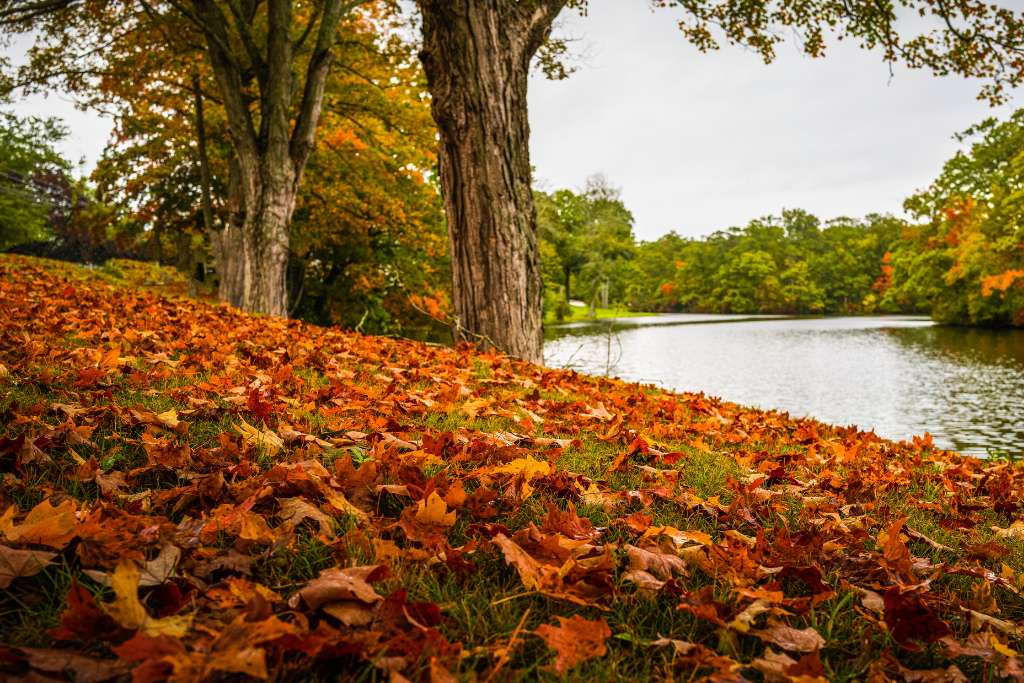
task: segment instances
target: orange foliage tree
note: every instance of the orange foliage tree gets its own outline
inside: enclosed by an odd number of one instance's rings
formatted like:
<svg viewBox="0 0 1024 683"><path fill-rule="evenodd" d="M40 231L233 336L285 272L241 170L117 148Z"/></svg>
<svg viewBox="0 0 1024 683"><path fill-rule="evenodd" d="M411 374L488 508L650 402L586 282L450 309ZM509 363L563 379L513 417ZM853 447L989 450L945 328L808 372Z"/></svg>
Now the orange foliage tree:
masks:
<svg viewBox="0 0 1024 683"><path fill-rule="evenodd" d="M331 72L325 82L317 136L295 199L295 210L289 234L287 312L320 322L336 322L371 331L437 335L422 326L429 318L409 308L411 294L446 300L447 254L439 196L434 180L434 134L421 69L410 44L403 39L401 15L387 2L371 2L339 21ZM39 83L58 81L84 105L113 115L113 136L93 175L101 197L122 209L115 233L119 240L147 244L146 253L202 276L212 255L222 298L226 298L224 283L233 249L227 235L246 211L228 113L198 27L181 12L148 13L143 5L99 1L78 11L51 15L45 24L48 40L38 42L22 78ZM295 16L306 21L313 5L296 4Z"/></svg>
<svg viewBox="0 0 1024 683"><path fill-rule="evenodd" d="M938 178L927 188L908 200L905 207L924 221L910 230L892 249L892 286L886 291L884 301L894 306L912 301L942 322L997 326L1024 326L1024 198L1019 190L1024 174L1024 110L1019 110L1006 121L988 120L956 137L969 145L947 162Z"/></svg>

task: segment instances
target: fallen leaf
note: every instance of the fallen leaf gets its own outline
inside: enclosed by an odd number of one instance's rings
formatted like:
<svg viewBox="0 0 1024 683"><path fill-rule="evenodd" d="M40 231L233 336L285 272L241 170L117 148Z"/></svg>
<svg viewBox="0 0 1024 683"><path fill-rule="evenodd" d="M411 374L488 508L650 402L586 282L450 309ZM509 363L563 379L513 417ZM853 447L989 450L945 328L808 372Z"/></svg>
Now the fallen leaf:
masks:
<svg viewBox="0 0 1024 683"><path fill-rule="evenodd" d="M729 627L741 633L746 633L750 631L756 618L763 613L772 611L772 607L769 602L759 599L753 602L735 616L728 624ZM763 631L759 632L754 632L754 635L762 636ZM771 638L762 638L764 639L771 640Z"/></svg>
<svg viewBox="0 0 1024 683"><path fill-rule="evenodd" d="M825 639L813 628L809 627L801 629L794 628L778 621L770 620L766 628L751 631L751 634L756 636L765 642L769 642L785 650L796 652L813 652L821 649L826 643Z"/></svg>
<svg viewBox="0 0 1024 683"><path fill-rule="evenodd" d="M165 545L161 550L158 556L152 560L145 562L139 569L139 587L149 587L163 584L171 577L177 565L181 555L181 551L178 547L171 545ZM113 584L113 574L91 570L84 570L84 573L98 583L110 588Z"/></svg>
<svg viewBox="0 0 1024 683"><path fill-rule="evenodd" d="M556 672L563 674L576 665L587 660L602 656L607 653L606 642L612 633L604 618L591 621L577 615L567 618L558 615L559 625L541 624L534 632L546 642L549 647L557 653L554 668Z"/></svg>
<svg viewBox="0 0 1024 683"><path fill-rule="evenodd" d="M284 441L274 432L268 429L260 429L251 425L242 418L236 427L246 443L260 451L265 452L270 455L274 455L284 448Z"/></svg>
<svg viewBox="0 0 1024 683"><path fill-rule="evenodd" d="M993 531L996 538L1011 539L1015 539L1024 538L1024 520L1016 520L1007 528L1001 528L997 526L990 527Z"/></svg>
<svg viewBox="0 0 1024 683"><path fill-rule="evenodd" d="M138 598L140 575L138 567L130 560L122 560L117 566L111 578L111 584L114 594L114 601L102 605L103 609L123 627L130 630L137 630L147 635L154 636L165 635L177 638L183 637L189 629L191 618L187 616L174 616L162 618L155 618L149 615Z"/></svg>
<svg viewBox="0 0 1024 683"><path fill-rule="evenodd" d="M52 552L33 550L20 550L0 545L0 588L7 588L15 579L33 576L46 568L57 554Z"/></svg>
<svg viewBox="0 0 1024 683"><path fill-rule="evenodd" d="M322 571L318 578L312 580L288 600L289 606L296 610L303 603L309 608L315 610L325 603L343 600L355 600L368 604L377 602L383 599L370 584L387 576L387 568L382 565L366 565L342 569L333 568Z"/></svg>
<svg viewBox="0 0 1024 683"><path fill-rule="evenodd" d="M17 648L32 669L49 673L63 673L72 674L76 683L99 683L123 676L129 671L130 665L126 662L107 659L101 659L72 652L54 649L30 648Z"/></svg>
<svg viewBox="0 0 1024 683"><path fill-rule="evenodd" d="M952 634L950 627L936 615L926 604L919 593L912 591L901 592L898 587L891 587L883 596L885 609L884 618L894 640L906 649L914 651L922 649L914 641L931 643Z"/></svg>
<svg viewBox="0 0 1024 683"><path fill-rule="evenodd" d="M58 549L64 548L75 535L77 521L74 501L65 500L55 507L50 504L49 499L44 499L29 512L21 524L14 524L13 520L16 510L15 506L10 506L0 518L0 531L9 541L44 545Z"/></svg>
<svg viewBox="0 0 1024 683"><path fill-rule="evenodd" d="M513 475L521 475L528 481L538 477L550 475L552 470L551 463L545 460L537 460L530 456L529 457L516 459L506 464L485 469L482 473L490 475L502 474Z"/></svg>
<svg viewBox="0 0 1024 683"><path fill-rule="evenodd" d="M448 512L446 504L444 500L436 491L432 491L427 498L418 502L416 510L415 519L419 522L425 524L432 524L445 527L449 527L455 524L456 516L456 511Z"/></svg>
<svg viewBox="0 0 1024 683"><path fill-rule="evenodd" d="M285 498L278 501L280 508L278 515L286 528L294 530L305 520L311 520L317 523L321 534L328 539L335 537L332 518L310 503L300 498Z"/></svg>

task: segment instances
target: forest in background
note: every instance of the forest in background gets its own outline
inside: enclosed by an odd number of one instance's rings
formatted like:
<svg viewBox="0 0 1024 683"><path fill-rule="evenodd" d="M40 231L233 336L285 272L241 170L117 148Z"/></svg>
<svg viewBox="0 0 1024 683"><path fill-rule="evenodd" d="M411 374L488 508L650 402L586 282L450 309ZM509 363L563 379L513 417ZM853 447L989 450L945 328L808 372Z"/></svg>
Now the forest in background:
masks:
<svg viewBox="0 0 1024 683"><path fill-rule="evenodd" d="M547 322L568 317L571 299L595 307L637 311L812 314L923 313L945 323L997 326L1024 326L1024 206L1024 110L1005 120L988 120L956 136L963 145L930 186L905 200L910 220L880 214L825 220L795 208L697 239L671 232L650 243L635 240L632 215L614 186L602 176L592 176L580 190L535 191ZM341 25L339 63L328 80L321 129L297 200L288 269L291 316L373 333L443 339L450 312L450 270L444 215L437 182L434 131L422 70L393 17L386 13ZM95 263L119 256L174 265L196 280L196 291L211 290L217 275L205 222L225 222L229 152L225 119L215 99L204 102L210 197L208 216L192 111L203 92L146 87L168 78L167 65L139 69L134 51L107 56L109 68L132 69L133 79L104 79L90 97L114 107L115 132L91 175L76 178L72 163L56 151L67 132L59 121L4 115L0 122L0 249ZM190 80L195 64L170 64L180 82Z"/></svg>
<svg viewBox="0 0 1024 683"><path fill-rule="evenodd" d="M652 242L638 242L633 235L632 216L614 188L601 176L592 177L580 192L565 190L536 194L547 313L552 320L568 317L570 298L604 308L618 304L630 310L754 314L814 314L923 313L942 323L988 326L1023 326L1024 320L1024 109L1004 121L989 119L957 135L963 148L945 164L933 184L904 201L910 220L874 213L860 219L841 217L825 221L797 208L698 238L683 238L673 231Z"/></svg>

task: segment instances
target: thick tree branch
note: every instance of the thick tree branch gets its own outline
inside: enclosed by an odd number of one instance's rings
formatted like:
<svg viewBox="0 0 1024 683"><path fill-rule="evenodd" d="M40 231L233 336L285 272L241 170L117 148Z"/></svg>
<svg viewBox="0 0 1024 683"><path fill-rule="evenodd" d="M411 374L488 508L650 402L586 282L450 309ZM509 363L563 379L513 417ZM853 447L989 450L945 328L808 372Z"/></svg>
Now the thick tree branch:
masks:
<svg viewBox="0 0 1024 683"><path fill-rule="evenodd" d="M210 62L220 89L224 107L228 121L228 127L235 144L236 152L240 158L254 162L258 156L258 147L251 114L243 94L245 82L239 66L230 53L226 19L215 3L198 0L193 0L199 25L207 39Z"/></svg>
<svg viewBox="0 0 1024 683"><path fill-rule="evenodd" d="M81 0L43 0L28 3L15 0L1 0L0 5L0 26L4 26L27 23L39 17L66 9L80 1Z"/></svg>
<svg viewBox="0 0 1024 683"><path fill-rule="evenodd" d="M251 29L255 4L248 8L243 8L239 0L230 0L229 5L234 21L236 30L245 49L251 66L258 78L265 74L266 65Z"/></svg>
<svg viewBox="0 0 1024 683"><path fill-rule="evenodd" d="M360 4L362 0L326 0L324 6L316 41L306 72L303 94L290 144L290 153L293 162L300 173L313 149L315 132L320 113L326 81L333 58L332 49L337 38L337 29L342 17L353 10Z"/></svg>
<svg viewBox="0 0 1024 683"><path fill-rule="evenodd" d="M288 150L290 128L289 115L292 87L292 50L290 32L292 21L292 0L269 0L267 16L267 81L261 86L261 119L260 142L268 157L268 169L273 170L289 163Z"/></svg>

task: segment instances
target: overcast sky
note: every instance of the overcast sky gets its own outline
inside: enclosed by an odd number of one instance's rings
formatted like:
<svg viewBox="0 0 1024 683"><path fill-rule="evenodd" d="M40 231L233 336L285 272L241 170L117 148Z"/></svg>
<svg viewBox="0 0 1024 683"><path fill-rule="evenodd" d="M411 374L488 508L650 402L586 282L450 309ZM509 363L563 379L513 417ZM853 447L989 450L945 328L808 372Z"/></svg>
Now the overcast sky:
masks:
<svg viewBox="0 0 1024 683"><path fill-rule="evenodd" d="M938 79L927 73L897 69L893 77L879 55L848 45L835 46L823 60L803 57L792 44L780 48L778 60L768 67L753 53L730 45L706 55L686 43L670 13L651 11L643 0L591 0L589 17L565 14L560 33L580 39L574 49L584 57L568 81L550 82L538 74L531 83L531 159L543 188L580 187L590 173L600 172L621 189L625 203L635 216L637 237L651 240L672 229L684 235L702 235L787 208L804 208L823 218L879 212L901 213L902 199L934 178L958 146L951 135L991 115L1010 113L1012 106L994 110L975 99L980 85L957 78Z"/></svg>
<svg viewBox="0 0 1024 683"><path fill-rule="evenodd" d="M695 237L788 208L804 208L823 218L879 212L901 212L902 199L934 178L944 161L958 148L951 135L992 114L1008 114L1012 105L994 110L975 99L978 83L897 69L893 78L878 54L864 52L851 45L833 46L827 58L814 60L802 56L792 44L781 48L778 61L767 67L751 52L727 45L717 53L701 54L682 38L670 13L651 11L643 0L591 0L588 17L565 13L558 33L578 39L572 46L579 69L567 81L549 82L537 74L530 85L531 155L542 188L581 187L589 175L602 172L622 193L635 218L639 238L651 240L670 230ZM102 151L111 129L108 122L91 113L78 112L66 97L55 95L19 101L18 113L63 116L72 130L63 151L73 159L85 158L90 167ZM13 56L27 47L16 43Z"/></svg>

